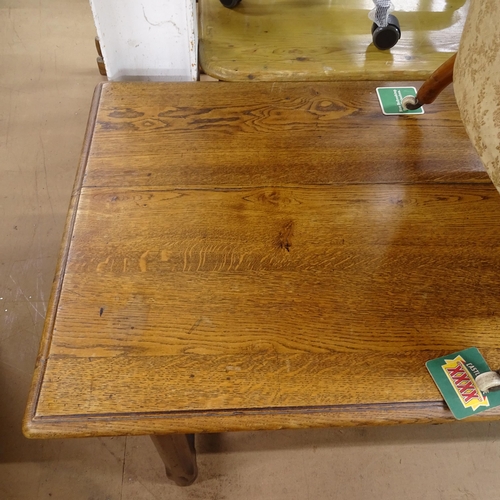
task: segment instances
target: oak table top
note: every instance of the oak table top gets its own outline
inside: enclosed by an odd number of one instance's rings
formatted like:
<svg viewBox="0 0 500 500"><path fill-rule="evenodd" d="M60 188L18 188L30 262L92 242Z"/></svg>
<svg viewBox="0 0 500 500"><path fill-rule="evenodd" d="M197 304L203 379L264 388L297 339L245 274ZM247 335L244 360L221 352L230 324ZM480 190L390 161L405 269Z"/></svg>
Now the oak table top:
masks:
<svg viewBox="0 0 500 500"><path fill-rule="evenodd" d="M394 0L395 13L401 26L401 38L391 50L379 50L372 44L371 23L367 15L374 5L371 0L244 0L234 9L223 8L219 0L204 0L199 2L200 64L206 73L220 80L233 81L275 81L386 80L390 79L411 80L425 79L438 67L457 51L469 5L467 0L447 0L443 2L418 2L414 0Z"/></svg>
<svg viewBox="0 0 500 500"><path fill-rule="evenodd" d="M422 116L386 117L381 114L373 82L301 83L104 83L96 90L23 429L30 438L210 432L240 430L449 421L452 417L424 366L425 361L475 345L494 369L500 367L500 200L466 135L450 88ZM499 419L499 408L479 414L478 419Z"/></svg>

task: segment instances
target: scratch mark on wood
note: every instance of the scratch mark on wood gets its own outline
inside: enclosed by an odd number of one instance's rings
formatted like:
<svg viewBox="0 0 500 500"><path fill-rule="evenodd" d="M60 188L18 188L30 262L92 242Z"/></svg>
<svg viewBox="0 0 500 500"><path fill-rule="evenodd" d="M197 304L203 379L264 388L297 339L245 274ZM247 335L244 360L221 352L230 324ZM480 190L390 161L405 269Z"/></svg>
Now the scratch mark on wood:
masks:
<svg viewBox="0 0 500 500"><path fill-rule="evenodd" d="M110 260L110 256L108 256L105 261L99 263L97 267L97 272L102 272L104 267L108 264Z"/></svg>
<svg viewBox="0 0 500 500"><path fill-rule="evenodd" d="M199 318L192 326L188 332L188 335L193 333L201 323L203 320L203 318Z"/></svg>
<svg viewBox="0 0 500 500"><path fill-rule="evenodd" d="M294 225L293 221L288 221L283 227L280 231L278 237L278 247L284 249L289 252L292 245L291 240L293 236L294 229Z"/></svg>
<svg viewBox="0 0 500 500"><path fill-rule="evenodd" d="M141 273L142 272L147 272L147 258L150 252L149 253L149 250L142 254L139 260L139 265Z"/></svg>

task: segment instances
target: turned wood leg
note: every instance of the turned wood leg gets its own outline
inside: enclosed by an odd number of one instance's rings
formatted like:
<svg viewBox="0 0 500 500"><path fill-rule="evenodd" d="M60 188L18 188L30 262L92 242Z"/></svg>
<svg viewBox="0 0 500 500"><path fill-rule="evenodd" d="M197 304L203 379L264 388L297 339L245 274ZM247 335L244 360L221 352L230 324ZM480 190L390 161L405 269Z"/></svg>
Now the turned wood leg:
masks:
<svg viewBox="0 0 500 500"><path fill-rule="evenodd" d="M194 443L194 434L173 434L169 435L154 435L150 436L165 466L167 477L175 482L178 486L189 486L195 481L198 472L196 460L196 453Z"/></svg>
<svg viewBox="0 0 500 500"><path fill-rule="evenodd" d="M423 104L432 104L435 100L444 89L453 82L453 76L454 66L456 58L456 53L452 56L436 70L432 74L424 83L417 92L417 95L413 102L410 100L403 104L408 109L419 109Z"/></svg>
<svg viewBox="0 0 500 500"><path fill-rule="evenodd" d="M434 72L422 86L419 90L418 95L419 100L426 105L432 103L445 88L452 83L454 66L456 58L456 54L451 57L436 70Z"/></svg>

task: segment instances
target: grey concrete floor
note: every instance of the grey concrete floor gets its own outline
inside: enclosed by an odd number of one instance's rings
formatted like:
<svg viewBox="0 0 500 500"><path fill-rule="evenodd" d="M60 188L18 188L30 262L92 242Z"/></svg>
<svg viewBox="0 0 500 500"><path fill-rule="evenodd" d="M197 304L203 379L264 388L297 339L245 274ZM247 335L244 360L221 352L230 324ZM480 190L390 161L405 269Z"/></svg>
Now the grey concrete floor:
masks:
<svg viewBox="0 0 500 500"><path fill-rule="evenodd" d="M200 477L195 485L182 489L166 481L161 462L148 437L29 441L21 435L21 424L60 243L73 180L78 161L93 88L101 80L95 64L94 31L88 0L0 0L0 449L0 500L34 500L247 499L424 499L463 500L500 498L500 423L484 424L462 423L438 426L410 426L379 428L336 429L223 434L198 437Z"/></svg>

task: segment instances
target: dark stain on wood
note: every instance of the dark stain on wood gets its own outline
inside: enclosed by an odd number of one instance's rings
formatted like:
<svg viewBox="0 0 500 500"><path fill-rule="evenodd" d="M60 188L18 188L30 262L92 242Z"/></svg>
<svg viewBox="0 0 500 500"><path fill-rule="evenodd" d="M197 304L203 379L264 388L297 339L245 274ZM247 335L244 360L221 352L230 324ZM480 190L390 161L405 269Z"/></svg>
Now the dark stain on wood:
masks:
<svg viewBox="0 0 500 500"><path fill-rule="evenodd" d="M121 119L126 118L138 118L144 116L144 114L146 113L137 111L131 108L119 109L115 108L115 110L109 113L109 116L113 118L117 118Z"/></svg>
<svg viewBox="0 0 500 500"><path fill-rule="evenodd" d="M117 123L104 121L101 121L99 124L102 129L107 130L119 130L136 131L139 129L138 128L134 123L130 122L121 122Z"/></svg>
<svg viewBox="0 0 500 500"><path fill-rule="evenodd" d="M287 221L283 226L279 233L278 238L278 247L285 250L289 252L292 245L292 240L294 229L294 221Z"/></svg>

